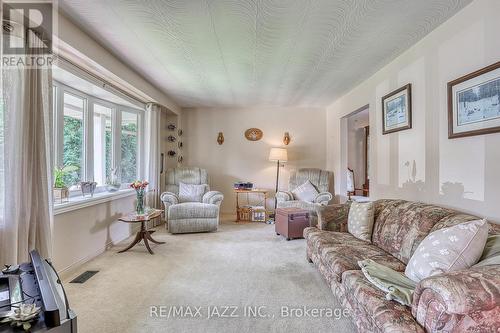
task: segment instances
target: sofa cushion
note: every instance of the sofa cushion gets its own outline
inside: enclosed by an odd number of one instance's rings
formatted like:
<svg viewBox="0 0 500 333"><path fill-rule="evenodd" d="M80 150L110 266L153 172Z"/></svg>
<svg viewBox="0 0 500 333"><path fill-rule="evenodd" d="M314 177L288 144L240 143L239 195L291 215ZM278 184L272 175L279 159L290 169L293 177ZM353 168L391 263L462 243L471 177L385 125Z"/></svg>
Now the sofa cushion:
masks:
<svg viewBox="0 0 500 333"><path fill-rule="evenodd" d="M410 202L402 200L378 200L375 204L375 220L372 238L372 243L378 246L402 261L402 262L407 263L418 245L429 233L436 223L445 218L456 213L449 209L417 202Z"/></svg>
<svg viewBox="0 0 500 333"><path fill-rule="evenodd" d="M487 240L487 242L484 249L480 259L478 263L473 267L492 265L500 265L500 235L490 235Z"/></svg>
<svg viewBox="0 0 500 333"><path fill-rule="evenodd" d="M411 309L394 301L386 300L384 292L376 288L366 279L361 271L350 270L343 273L342 280L342 284L345 289L345 294L349 303L355 308L360 308L364 310L362 314L373 323L374 327L369 331L374 332L388 332L400 333L409 332L424 332L423 328L416 322L411 313Z"/></svg>
<svg viewBox="0 0 500 333"><path fill-rule="evenodd" d="M330 275L340 282L342 273L348 270L360 270L359 266L356 262L366 259L370 259L383 264L397 271L404 271L405 264L384 251L369 243L358 239L348 233L323 231L313 228L307 228L304 232L304 236L311 247L313 252L317 253L322 262L329 270Z"/></svg>
<svg viewBox="0 0 500 333"><path fill-rule="evenodd" d="M168 211L168 220L185 219L204 219L217 218L219 213L219 209L218 205L212 204L193 202L186 203L182 203L175 205L169 206Z"/></svg>
<svg viewBox="0 0 500 333"><path fill-rule="evenodd" d="M357 238L366 241L371 241L372 232L374 220L374 206L373 202L361 203L353 202L350 208L348 218L348 232Z"/></svg>
<svg viewBox="0 0 500 333"><path fill-rule="evenodd" d="M405 273L409 278L417 282L427 277L452 271L469 268L477 262L481 256L487 240L488 234L488 226L486 220L475 220L435 231L428 235L420 244L408 264Z"/></svg>
<svg viewBox="0 0 500 333"><path fill-rule="evenodd" d="M333 244L340 244L348 243L352 245L361 245L366 244L366 242L358 239L346 232L337 232L323 231L319 229L314 227L304 229L304 237L311 246L314 252L320 253L320 249Z"/></svg>
<svg viewBox="0 0 500 333"><path fill-rule="evenodd" d="M371 259L396 271L404 271L405 267L405 264L386 252L368 243L360 245L352 245L348 244L330 244L324 247L321 251L321 259L324 263L331 271L338 281L341 281L342 273L348 270L361 270L357 262L367 259Z"/></svg>

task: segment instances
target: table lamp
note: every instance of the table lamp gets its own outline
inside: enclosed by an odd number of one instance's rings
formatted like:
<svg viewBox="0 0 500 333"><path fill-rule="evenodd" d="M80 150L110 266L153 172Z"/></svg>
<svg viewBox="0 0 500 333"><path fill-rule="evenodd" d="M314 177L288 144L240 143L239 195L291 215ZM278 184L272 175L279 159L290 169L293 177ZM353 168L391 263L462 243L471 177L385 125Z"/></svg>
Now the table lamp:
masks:
<svg viewBox="0 0 500 333"><path fill-rule="evenodd" d="M277 164L276 188L276 194L279 190L279 179L280 163L288 162L287 149L283 148L271 148L271 150L269 156L269 161L276 162ZM275 194L275 210L277 207L277 198Z"/></svg>

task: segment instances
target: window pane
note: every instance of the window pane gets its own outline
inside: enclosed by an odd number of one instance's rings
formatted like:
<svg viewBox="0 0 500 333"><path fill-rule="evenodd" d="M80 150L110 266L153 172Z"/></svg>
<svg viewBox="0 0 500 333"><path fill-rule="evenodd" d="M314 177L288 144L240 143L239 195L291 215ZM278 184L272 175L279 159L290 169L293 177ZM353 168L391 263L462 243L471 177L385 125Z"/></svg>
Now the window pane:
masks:
<svg viewBox="0 0 500 333"><path fill-rule="evenodd" d="M112 157L112 109L98 104L94 104L94 173L94 179L99 185L110 184L114 181L111 179Z"/></svg>
<svg viewBox="0 0 500 333"><path fill-rule="evenodd" d="M65 175L64 180L67 187L71 186L83 179L83 161L84 126L83 121L84 117L84 99L78 97L64 92L64 114L63 143L63 166L74 166L78 168L77 170Z"/></svg>
<svg viewBox="0 0 500 333"><path fill-rule="evenodd" d="M133 181L137 178L137 146L138 124L138 115L130 112L122 112L121 131L121 177L122 183L129 183Z"/></svg>

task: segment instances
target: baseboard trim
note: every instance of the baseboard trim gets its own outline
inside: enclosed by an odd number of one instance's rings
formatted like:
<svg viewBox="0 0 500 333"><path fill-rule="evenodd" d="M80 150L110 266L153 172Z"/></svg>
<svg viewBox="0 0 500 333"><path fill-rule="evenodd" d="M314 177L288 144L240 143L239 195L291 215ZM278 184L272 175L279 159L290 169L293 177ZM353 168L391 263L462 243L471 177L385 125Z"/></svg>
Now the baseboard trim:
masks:
<svg viewBox="0 0 500 333"><path fill-rule="evenodd" d="M116 244L128 238L139 230L139 226L134 226L131 230L129 235L118 240L116 242L112 241L109 242L92 253L84 257L70 265L58 271L59 277L60 275L61 280L65 281L74 276L81 267L83 265L103 253L108 249L112 247Z"/></svg>

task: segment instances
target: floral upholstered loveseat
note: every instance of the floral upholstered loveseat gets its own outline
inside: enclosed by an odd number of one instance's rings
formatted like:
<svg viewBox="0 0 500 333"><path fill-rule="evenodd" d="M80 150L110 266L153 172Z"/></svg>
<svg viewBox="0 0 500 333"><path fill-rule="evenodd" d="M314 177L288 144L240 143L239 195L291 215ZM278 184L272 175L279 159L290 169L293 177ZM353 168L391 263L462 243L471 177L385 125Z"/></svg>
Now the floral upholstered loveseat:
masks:
<svg viewBox="0 0 500 333"><path fill-rule="evenodd" d="M385 293L376 288L366 279L356 262L365 259L370 259L398 271L403 272L411 256L425 236L431 232L442 228L477 219L477 217L437 206L400 200L380 200L375 202L375 220L371 243L356 238L347 232L347 221L350 204L325 206L318 211L319 221L318 226L304 229L304 236L307 241L307 259L315 264L331 288L333 293L348 310L360 332L500 332L500 265L481 266L434 276L424 279L417 284L411 308L385 298ZM500 234L500 225L489 224L489 234Z"/></svg>

